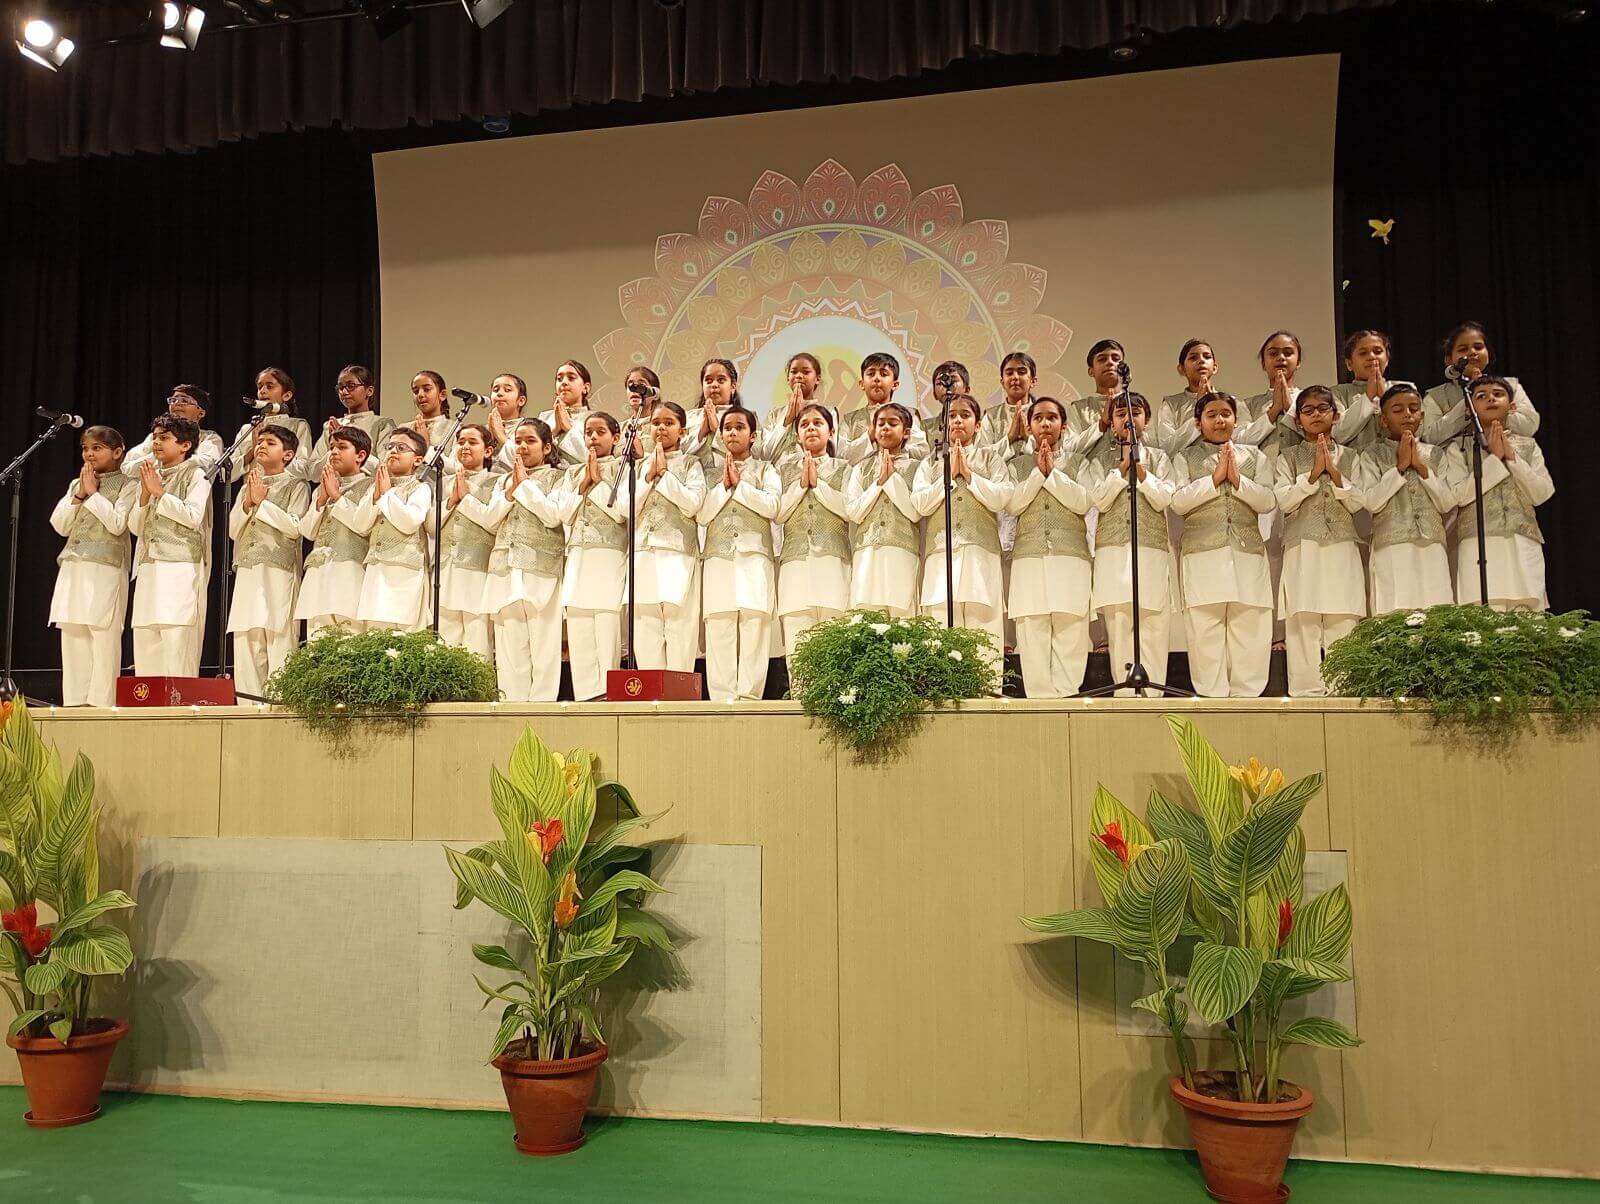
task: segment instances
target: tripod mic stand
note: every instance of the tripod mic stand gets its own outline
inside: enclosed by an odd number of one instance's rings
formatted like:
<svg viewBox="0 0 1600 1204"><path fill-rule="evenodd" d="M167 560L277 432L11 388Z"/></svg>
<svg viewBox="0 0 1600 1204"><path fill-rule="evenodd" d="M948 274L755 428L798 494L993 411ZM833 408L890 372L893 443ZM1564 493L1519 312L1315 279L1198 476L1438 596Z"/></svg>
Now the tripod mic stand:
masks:
<svg viewBox="0 0 1600 1204"><path fill-rule="evenodd" d="M1137 696L1144 697L1149 689L1167 697L1194 697L1191 693L1163 682L1152 682L1142 662L1141 636L1142 630L1138 532L1139 512L1138 482L1142 449L1135 423L1130 393L1131 369L1124 360L1117 366L1122 385L1121 392L1113 402L1113 409L1122 408L1126 414L1126 440L1118 442L1128 448L1127 497L1129 520L1130 595L1132 614L1132 659L1126 677L1103 687L1081 692L1079 696L1089 698L1111 696L1121 689L1132 689Z"/></svg>
<svg viewBox="0 0 1600 1204"><path fill-rule="evenodd" d="M3 675L0 679L0 701L9 701L17 697L20 692L13 678L13 649L17 569L20 528L22 468L26 461L73 420L71 415L59 414L46 430L36 437L35 441L0 472L0 486L9 480L13 486L10 516L9 574L6 607L6 622Z"/></svg>
<svg viewBox="0 0 1600 1204"><path fill-rule="evenodd" d="M1451 367L1447 374L1454 379L1461 391L1465 410L1472 428L1472 462L1476 524L1476 538L1481 605L1489 606L1489 595L1487 569L1486 520L1483 505L1483 453L1487 445L1487 434L1472 403L1469 381L1465 373L1466 361L1464 357Z"/></svg>
<svg viewBox="0 0 1600 1204"><path fill-rule="evenodd" d="M465 424L469 406L463 405L452 426L443 440L429 452L424 467L424 473L432 471L434 512L432 582L432 617L431 630L437 637L440 628L442 566L441 562L443 493L442 486L443 468L448 449L454 446L457 434Z"/></svg>

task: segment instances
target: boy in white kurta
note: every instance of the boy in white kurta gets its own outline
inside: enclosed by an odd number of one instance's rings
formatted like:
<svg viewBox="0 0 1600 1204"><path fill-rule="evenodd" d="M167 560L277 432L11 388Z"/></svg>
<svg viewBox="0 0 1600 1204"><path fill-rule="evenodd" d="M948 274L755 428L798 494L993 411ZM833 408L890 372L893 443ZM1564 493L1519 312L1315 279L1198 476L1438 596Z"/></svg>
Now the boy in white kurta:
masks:
<svg viewBox="0 0 1600 1204"><path fill-rule="evenodd" d="M1258 448L1231 442L1237 416L1237 401L1229 394L1209 393L1197 403L1195 420L1202 440L1184 449L1174 460L1175 494L1170 508L1184 517L1180 562L1191 678L1197 694L1206 697L1258 697L1265 687L1270 663L1273 609L1270 574L1258 517L1274 511L1273 470L1267 454Z"/></svg>
<svg viewBox="0 0 1600 1204"><path fill-rule="evenodd" d="M234 542L233 563L236 575L226 629L233 634L235 681L243 694L262 696L266 680L281 667L295 646L295 603L301 563L301 538L299 525L309 505L309 487L289 470L299 451L297 436L291 430L264 426L256 440L252 467L246 475L229 517L229 536Z"/></svg>
<svg viewBox="0 0 1600 1204"><path fill-rule="evenodd" d="M875 352L863 357L859 385L866 403L855 409L838 411L834 443L838 457L854 466L876 457L878 449L873 441L877 415L881 407L893 401L899 386L900 363L895 356L886 352ZM925 459L929 450L926 436L914 419L900 452L913 460ZM911 409L901 406L908 415Z"/></svg>
<svg viewBox="0 0 1600 1204"><path fill-rule="evenodd" d="M1106 625L1112 678L1122 681L1133 662L1132 537L1127 476L1132 462L1129 429L1140 440L1137 490L1140 633L1140 661L1151 682L1166 682L1172 603L1170 583L1170 549L1166 513L1174 492L1169 458L1156 446L1142 442L1149 426L1151 407L1144 395L1130 392L1126 401L1116 400L1111 405L1111 428L1087 455L1082 481L1098 514L1095 528L1092 601ZM1133 690L1121 690L1118 695L1131 695Z"/></svg>
<svg viewBox="0 0 1600 1204"><path fill-rule="evenodd" d="M840 615L850 607L851 548L847 493L850 467L832 454L833 414L829 407L809 402L799 413L795 424L799 446L779 466L782 489L777 517L783 528L777 579L778 612L782 622L785 654L792 658L800 636L814 625Z"/></svg>
<svg viewBox="0 0 1600 1204"><path fill-rule="evenodd" d="M210 483L202 465L190 458L200 434L193 420L164 415L153 421L150 458L139 465L139 495L128 524L138 541L135 557L135 591L132 621L136 672L140 675L197 676L206 614L210 543Z"/></svg>
<svg viewBox="0 0 1600 1204"><path fill-rule="evenodd" d="M1086 469L1082 457L1069 457L1056 453L1067 421L1065 405L1046 396L1028 404L1027 421L1030 437L1009 460L1012 495L1007 509L1018 518L1012 554L1009 608L1015 627L1025 693L1030 699L1070 697L1080 689L1089 650L1089 617L1091 606L1091 562L1085 518L1092 503L1078 476Z"/></svg>
<svg viewBox="0 0 1600 1204"><path fill-rule="evenodd" d="M390 432L385 463L374 475L373 485L358 508L356 526L367 533L369 542L356 618L366 628L418 631L431 621L430 578L431 547L426 525L432 506L431 486L417 475L418 464L427 451L425 440L414 431L404 427Z"/></svg>
<svg viewBox="0 0 1600 1204"><path fill-rule="evenodd" d="M1003 659L1005 643L1004 582L998 517L1005 511L1013 493L1008 468L1002 455L976 446L976 434L981 421L979 402L963 394L953 397L948 408L951 441L950 498L954 537L950 540L955 626L986 631L992 638L993 665L998 669ZM913 482L912 504L926 520L926 535L920 594L921 612L943 619L947 613L946 546L944 456L936 453L920 463Z"/></svg>
<svg viewBox="0 0 1600 1204"><path fill-rule="evenodd" d="M306 559L294 617L305 622L308 640L335 623L358 633L361 629L355 618L363 581L368 548L367 527L360 526L361 507L374 478L364 471L372 446L364 430L350 426L332 434L327 459L300 525L300 534L314 545Z"/></svg>
<svg viewBox="0 0 1600 1204"><path fill-rule="evenodd" d="M1300 441L1281 449L1275 472L1275 497L1284 519L1282 572L1279 589L1279 610L1285 620L1289 694L1298 698L1327 694L1321 671L1322 656L1333 643L1349 633L1368 610L1364 570L1354 516L1364 509L1356 449L1336 443L1332 434L1338 415L1331 389L1314 384L1299 392L1294 406L1300 434Z"/></svg>
<svg viewBox="0 0 1600 1204"><path fill-rule="evenodd" d="M675 403L657 402L652 415L653 451L636 465L635 638L634 663L637 668L693 672L696 658L700 617L699 530L696 518L707 492L701 463L678 448L683 435L684 414ZM626 494L619 490L618 504L626 514Z"/></svg>
<svg viewBox="0 0 1600 1204"><path fill-rule="evenodd" d="M211 404L208 391L192 383L174 386L167 402L167 415L195 422L198 434L195 450L190 457L207 475L226 450L220 434L205 427L207 412ZM152 458L153 433L128 451L123 461L123 472L131 477L140 464Z"/></svg>
<svg viewBox="0 0 1600 1204"><path fill-rule="evenodd" d="M976 438L981 447L1008 457L1014 448L1026 435L1029 411L1037 376L1036 362L1024 351L1012 351L1005 356L1001 364L1002 397L986 410ZM1064 411L1065 402L1057 405Z"/></svg>
<svg viewBox="0 0 1600 1204"><path fill-rule="evenodd" d="M607 412L594 412L584 422L588 457L568 471L560 491L560 517L569 529L560 597L567 624L569 663L575 701L586 701L606 694L606 673L620 665L621 621L626 583L628 536L628 483L624 480L613 502L612 491L627 466L613 454L621 428L614 417Z"/></svg>
<svg viewBox="0 0 1600 1204"><path fill-rule="evenodd" d="M126 444L121 434L109 426L90 426L80 436L82 468L50 515L53 528L68 540L58 557L59 571L48 620L61 631L64 706L112 707L115 702L115 684L121 664L122 635L126 619L131 549L127 522L140 493L138 482L121 472Z"/></svg>
<svg viewBox="0 0 1600 1204"><path fill-rule="evenodd" d="M451 646L464 647L487 660L492 660L492 613L484 605L488 569L495 536L488 514L490 504L501 478L484 467L494 453L492 433L483 425L468 425L459 430L456 446L456 469L444 482L444 515L440 543L440 637ZM431 533L434 513L430 508L426 525Z"/></svg>
<svg viewBox="0 0 1600 1204"><path fill-rule="evenodd" d="M772 647L772 625L776 602L772 524L777 514L781 485L777 469L751 455L757 432L756 415L741 406L723 412L721 433L726 455L721 474L708 489L697 519L706 531L702 556L702 587L708 696L713 700L761 699L764 692Z"/></svg>
<svg viewBox="0 0 1600 1204"><path fill-rule="evenodd" d="M495 661L499 687L507 701L555 701L559 692L562 637L561 588L565 555L565 534L562 523L562 468L546 462L555 452L553 434L543 421L525 418L513 430L514 458L511 473L496 478L483 523L494 533L481 609L493 619Z"/></svg>
<svg viewBox="0 0 1600 1204"><path fill-rule="evenodd" d="M918 463L903 450L913 419L908 409L891 401L879 407L874 418L873 434L877 455L857 465L851 475L847 495L847 513L855 526L852 543L851 607L880 610L896 617L909 617L916 612L920 515L910 493Z"/></svg>
<svg viewBox="0 0 1600 1204"><path fill-rule="evenodd" d="M1389 387L1382 396L1379 417L1384 437L1365 446L1358 462L1360 488L1373 520L1369 566L1371 614L1382 615L1451 603L1454 599L1447 551L1445 520L1455 506L1446 471L1444 450L1422 443L1417 437L1424 416L1423 399L1414 386L1399 384Z"/></svg>
<svg viewBox="0 0 1600 1204"><path fill-rule="evenodd" d="M1471 383L1471 401L1487 436L1488 448L1483 452L1482 485L1489 604L1500 611L1514 608L1547 609L1542 534L1534 510L1554 495L1554 485L1537 443L1531 437L1509 433L1508 426L1517 406L1513 384L1505 378L1483 374ZM1482 597L1477 550L1478 521L1471 440L1459 440L1448 449L1446 474L1460 512L1456 526L1456 597L1459 602L1478 602Z"/></svg>

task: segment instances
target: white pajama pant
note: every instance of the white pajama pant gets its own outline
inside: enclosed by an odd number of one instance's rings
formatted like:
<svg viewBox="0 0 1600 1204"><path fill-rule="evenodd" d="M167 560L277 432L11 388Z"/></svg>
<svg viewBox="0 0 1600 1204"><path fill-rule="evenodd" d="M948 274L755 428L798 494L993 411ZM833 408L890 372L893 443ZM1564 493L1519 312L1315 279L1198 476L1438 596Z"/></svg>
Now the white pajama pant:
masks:
<svg viewBox="0 0 1600 1204"><path fill-rule="evenodd" d="M840 616L844 612L825 608L814 607L808 609L789 613L782 616L781 621L784 649L786 658L793 658L800 637L813 627L821 623Z"/></svg>
<svg viewBox="0 0 1600 1204"><path fill-rule="evenodd" d="M110 708L115 705L115 683L120 671L122 643L122 625L103 627L60 623L63 676L63 705L68 706L86 705Z"/></svg>
<svg viewBox="0 0 1600 1204"><path fill-rule="evenodd" d="M1170 610L1151 611L1141 608L1140 659L1150 681L1165 684L1170 643ZM1126 677L1133 658L1133 612L1131 604L1102 606L1100 613L1106 627L1112 681L1120 681ZM1133 696L1133 689L1117 690L1117 696Z"/></svg>
<svg viewBox="0 0 1600 1204"><path fill-rule="evenodd" d="M439 635L446 644L466 649L487 660L493 660L493 648L491 632L499 623L486 615L473 612L445 609L441 607L440 616Z"/></svg>
<svg viewBox="0 0 1600 1204"><path fill-rule="evenodd" d="M1069 697L1077 693L1083 681L1089 650L1089 619L1085 616L1055 612L1050 614L1014 617L1016 636L1026 696L1031 699Z"/></svg>
<svg viewBox="0 0 1600 1204"><path fill-rule="evenodd" d="M133 628L136 673L141 676L165 676L194 677L198 675L204 627L202 614L200 622L183 625L144 626Z"/></svg>
<svg viewBox="0 0 1600 1204"><path fill-rule="evenodd" d="M741 610L705 615L705 648L708 694L712 701L733 699L760 700L763 696L770 662L772 617L768 612Z"/></svg>
<svg viewBox="0 0 1600 1204"><path fill-rule="evenodd" d="M1322 654L1336 641L1349 633L1359 621L1358 616L1321 614L1313 612L1297 612L1286 617L1285 643L1289 695L1296 697L1324 696L1327 691L1321 672Z"/></svg>
<svg viewBox="0 0 1600 1204"><path fill-rule="evenodd" d="M1273 609L1232 602L1187 607L1185 617L1191 679L1197 695L1204 697L1259 697L1266 686L1270 662L1273 619Z"/></svg>
<svg viewBox="0 0 1600 1204"><path fill-rule="evenodd" d="M698 608L659 604L636 604L634 637L638 646L634 651L634 664L641 669L662 669L681 672L692 672L695 666L700 618Z"/></svg>
<svg viewBox="0 0 1600 1204"><path fill-rule="evenodd" d="M295 624L292 619L277 629L253 628L233 633L234 678L237 691L262 697L266 680L281 667L295 647Z"/></svg>
<svg viewBox="0 0 1600 1204"><path fill-rule="evenodd" d="M566 612L567 639L569 662L575 701L584 701L603 697L606 690L606 672L620 666L621 646L621 613L616 611L591 611L569 608Z"/></svg>
<svg viewBox="0 0 1600 1204"><path fill-rule="evenodd" d="M507 701L554 702L559 691L561 660L561 625L559 608L552 605L548 614L542 614L528 602L520 600L501 609L493 621L495 662L499 689ZM600 673L600 693L604 688L604 674ZM577 663L574 659L574 679L576 687ZM576 694L580 699L594 695Z"/></svg>

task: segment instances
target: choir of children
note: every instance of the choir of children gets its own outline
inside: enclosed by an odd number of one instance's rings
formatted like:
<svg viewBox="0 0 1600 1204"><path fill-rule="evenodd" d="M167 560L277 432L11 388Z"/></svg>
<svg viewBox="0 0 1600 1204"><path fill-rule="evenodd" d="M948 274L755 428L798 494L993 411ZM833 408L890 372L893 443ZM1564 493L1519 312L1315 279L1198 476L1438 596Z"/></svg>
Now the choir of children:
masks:
<svg viewBox="0 0 1600 1204"><path fill-rule="evenodd" d="M1274 615L1284 620L1290 694L1321 694L1321 656L1363 616L1479 599L1478 528L1483 525L1491 606L1545 608L1543 541L1535 511L1555 490L1535 440L1539 417L1517 379L1492 374L1484 328L1465 322L1442 345L1449 381L1426 392L1388 378L1391 344L1382 331L1355 331L1342 348L1348 384L1297 386L1302 345L1292 332L1274 331L1258 352L1267 389L1242 401L1216 387L1217 357L1204 339L1185 342L1176 365L1186 387L1154 406L1123 383L1123 345L1101 339L1085 357L1094 392L1077 402L1037 396L1035 362L1020 350L1001 361L1002 396L986 410L973 396L964 364L941 363L916 414L894 399L901 367L893 354L871 353L860 366L861 406L841 413L819 401L820 360L802 352L787 363L788 402L763 419L742 402L734 363L708 359L691 410L665 399L649 368L630 371L627 426L589 404L590 372L571 359L557 369L552 410L527 419L527 385L513 373L495 377L487 422L454 427L443 376L424 370L411 380L417 416L401 426L376 413L373 373L351 364L337 378L344 416L328 419L313 449L287 373L270 367L257 376L257 398L292 407L240 432L239 492L227 523L237 578L228 615L240 691L257 695L297 641L330 627L417 630L430 622L434 537L440 542L440 635L494 661L507 700L555 700L564 632L576 700L598 698L621 656L630 506L634 514L635 652L638 666L689 670L703 645L712 699L760 699L775 643L791 654L805 630L852 607L942 615L952 588L957 624L989 631L999 648L1011 618L1028 697L1068 697L1081 687L1095 613L1104 620L1114 676L1132 663L1133 559L1137 555L1143 665L1154 681L1165 679L1170 619L1182 613L1193 683L1201 696L1258 696L1266 685ZM135 668L143 675L197 672L210 566L210 480L222 440L200 426L210 399L198 386L180 384L138 448L103 425L82 432L82 467L50 517L66 544L49 620L62 631L65 704L111 705L132 573ZM949 393L949 531L940 414ZM1471 431L1484 431L1480 517ZM438 533L429 452L443 460ZM1269 557L1270 532L1281 531L1281 564Z"/></svg>

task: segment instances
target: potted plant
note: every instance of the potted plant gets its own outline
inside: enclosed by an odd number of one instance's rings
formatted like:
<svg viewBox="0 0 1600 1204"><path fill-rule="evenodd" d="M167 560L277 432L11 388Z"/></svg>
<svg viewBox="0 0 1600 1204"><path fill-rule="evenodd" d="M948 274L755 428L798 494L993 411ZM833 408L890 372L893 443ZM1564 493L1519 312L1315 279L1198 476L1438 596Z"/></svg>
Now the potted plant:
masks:
<svg viewBox="0 0 1600 1204"><path fill-rule="evenodd" d="M1188 810L1152 789L1144 822L1101 786L1092 805L1090 858L1106 906L1023 920L1034 931L1102 941L1150 970L1158 989L1132 1004L1157 1016L1173 1038L1178 1071L1169 1086L1184 1109L1208 1190L1215 1199L1242 1204L1262 1204L1287 1198L1281 1179L1299 1120L1312 1109L1311 1092L1280 1077L1281 1051L1291 1042L1335 1048L1359 1045L1357 1036L1333 1019L1310 1017L1283 1024L1283 1004L1330 982L1344 981L1353 923L1348 895L1342 884L1308 901L1303 888L1305 841L1298 824L1308 800L1322 787L1319 773L1286 784L1281 770L1267 770L1253 756L1247 766L1229 767L1189 720L1168 715L1199 811ZM1191 1008L1207 1023L1219 1026L1233 1053L1232 1069L1199 1070L1186 1030ZM1185 984L1173 982L1166 955L1180 935L1196 940Z"/></svg>
<svg viewBox="0 0 1600 1204"><path fill-rule="evenodd" d="M670 951L671 941L662 923L639 907L645 894L663 889L647 876L648 851L623 844L625 836L658 817L639 815L626 789L615 782L595 783L592 752L554 753L526 728L511 755L507 774L491 768L491 803L503 837L463 852L446 847L446 857L457 882L456 908L478 899L511 922L517 955L504 945L473 944L476 960L513 976L497 986L476 978L486 1000L504 1003L490 1053L501 1078L515 1126L515 1145L524 1153L549 1156L574 1150L583 1143L582 1121L607 1050L596 1013L597 987L624 966L640 943ZM597 834L593 831L599 798L615 803L620 818Z"/></svg>
<svg viewBox="0 0 1600 1204"><path fill-rule="evenodd" d="M21 697L0 707L0 924L0 982L17 1013L8 1030L7 1044L16 1050L30 1107L24 1118L31 1126L53 1128L84 1123L99 1115L98 1099L115 1046L129 1031L126 1021L92 1016L89 1006L93 978L124 973L132 961L132 947L124 931L97 921L111 911L135 906L123 890L100 891L93 765L80 753L64 782L58 753L41 739Z"/></svg>

